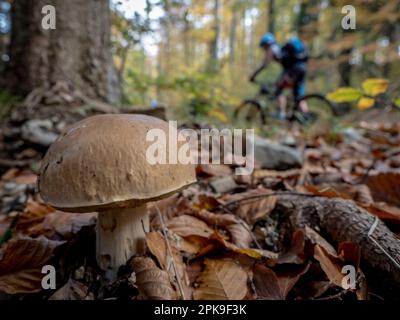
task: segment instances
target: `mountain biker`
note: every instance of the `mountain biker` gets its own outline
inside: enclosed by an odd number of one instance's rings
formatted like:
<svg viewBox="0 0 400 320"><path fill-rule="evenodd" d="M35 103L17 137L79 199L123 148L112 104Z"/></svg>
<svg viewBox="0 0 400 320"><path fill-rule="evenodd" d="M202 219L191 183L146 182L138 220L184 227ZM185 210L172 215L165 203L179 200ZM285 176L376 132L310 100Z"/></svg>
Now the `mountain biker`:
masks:
<svg viewBox="0 0 400 320"><path fill-rule="evenodd" d="M274 34L267 32L269 33L264 34L260 41L260 47L264 50L265 54L264 61L255 71L250 78L250 81L254 83L259 73L265 69L271 61L275 61L282 65L283 71L276 84L276 95L278 100L279 108L278 118L282 120L286 119L287 100L282 91L287 88L292 88L294 98L297 102L301 97L305 95L305 82L307 70L308 50L302 41L297 37L293 37L283 46L281 46L277 43ZM306 101L302 101L298 104L303 113L308 113L308 107Z"/></svg>

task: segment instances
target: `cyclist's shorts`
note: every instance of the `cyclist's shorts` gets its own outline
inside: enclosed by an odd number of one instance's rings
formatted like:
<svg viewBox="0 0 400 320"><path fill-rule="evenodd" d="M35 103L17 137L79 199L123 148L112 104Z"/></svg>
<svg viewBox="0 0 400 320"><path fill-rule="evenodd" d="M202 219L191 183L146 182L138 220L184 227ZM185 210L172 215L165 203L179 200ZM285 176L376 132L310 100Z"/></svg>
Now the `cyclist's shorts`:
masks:
<svg viewBox="0 0 400 320"><path fill-rule="evenodd" d="M293 94L296 100L297 99L305 95L306 90L305 89L305 82L306 78L307 68L305 63L298 63L285 69L278 80L277 84L277 88L276 95L282 94L283 90L289 88L293 89Z"/></svg>

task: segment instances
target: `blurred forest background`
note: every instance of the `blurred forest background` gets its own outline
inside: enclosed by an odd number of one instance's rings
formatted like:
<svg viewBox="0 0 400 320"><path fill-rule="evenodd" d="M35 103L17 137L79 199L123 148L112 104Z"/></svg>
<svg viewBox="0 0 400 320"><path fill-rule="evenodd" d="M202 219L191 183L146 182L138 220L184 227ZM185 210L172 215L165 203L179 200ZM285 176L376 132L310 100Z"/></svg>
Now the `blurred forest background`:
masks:
<svg viewBox="0 0 400 320"><path fill-rule="evenodd" d="M248 83L249 74L259 64L262 53L258 48L260 36L267 31L274 32L279 42L284 43L291 35L299 35L308 45L311 52L307 90L327 93L341 86L359 86L366 78L385 78L395 85L400 75L400 0L361 0L351 1L357 12L357 30L343 30L341 23L344 16L341 9L349 2L342 0L126 0L121 1L113 0L109 4L111 11L110 25L112 50L116 72L112 81L112 87L122 86L122 93L114 91L111 98L99 90L92 94L90 90L83 90L86 94L103 98L111 103L135 106L164 105L184 114L187 104L204 105L209 109L218 108L220 104L235 105L244 97L251 95L258 88ZM26 84L29 74L28 70L32 70L32 78L37 78L38 71L25 63L18 63L18 58L27 60L33 65L44 62L33 58L33 54L44 55L32 49L18 48L19 41L11 35L13 21L21 28L33 29L29 24L34 6L44 5L46 0L24 1L0 0L0 74L6 74L2 81L15 92L24 94L37 87L37 83ZM69 21L77 20L78 12L87 10L91 5L75 0L62 8L62 3L57 4L59 10L68 10L72 11ZM105 6L92 16L86 17L84 21L96 18L103 21L97 24L105 37L102 41L103 49L107 33L107 15L102 16L100 10L107 10ZM263 76L266 80L275 80L281 68L273 63ZM14 82L6 72L8 68L15 79L18 68L23 69L21 77ZM58 21L57 36L62 39L63 21ZM20 12L12 18L12 5L14 1ZM3 100L10 97L3 90L1 94ZM58 63L68 65L63 57ZM100 83L94 74L91 81ZM103 56L100 60L104 66L106 60ZM75 24L75 28L88 31ZM93 31L91 37L98 37ZM68 15L63 11L64 18Z"/></svg>

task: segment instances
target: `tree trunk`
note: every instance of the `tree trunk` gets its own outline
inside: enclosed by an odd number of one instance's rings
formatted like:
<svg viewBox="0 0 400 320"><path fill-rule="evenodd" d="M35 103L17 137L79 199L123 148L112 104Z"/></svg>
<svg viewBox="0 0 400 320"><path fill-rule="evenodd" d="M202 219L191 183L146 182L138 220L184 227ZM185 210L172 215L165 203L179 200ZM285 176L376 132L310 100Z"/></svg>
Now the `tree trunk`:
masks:
<svg viewBox="0 0 400 320"><path fill-rule="evenodd" d="M275 0L268 0L268 31L272 33L275 33Z"/></svg>
<svg viewBox="0 0 400 320"><path fill-rule="evenodd" d="M118 103L121 95L120 82L112 60L110 32L111 32L111 23L109 1L105 0L98 1L94 0L15 0L12 9L12 35L10 49L10 62L7 79L10 86L14 91L24 95L39 87L50 86L60 82L67 83L82 92L86 96L112 103ZM42 20L45 16L41 12L44 5L53 5L56 10L56 30L46 30L42 28Z"/></svg>
<svg viewBox="0 0 400 320"><path fill-rule="evenodd" d="M236 56L236 42L237 36L238 16L237 7L237 3L236 1L232 8L232 17L230 26L229 43L229 55L231 67L234 64Z"/></svg>
<svg viewBox="0 0 400 320"><path fill-rule="evenodd" d="M341 51L340 56L345 56L346 60L344 62L340 63L338 67L338 71L340 75L340 86L344 87L348 87L351 86L351 76L352 66L350 62L352 51L351 47L350 49L345 49Z"/></svg>
<svg viewBox="0 0 400 320"><path fill-rule="evenodd" d="M213 32L214 30L214 36L210 44L209 70L212 72L216 72L218 68L218 59L219 45L221 29L221 23L220 14L221 4L221 0L214 0L214 7L213 11L214 21Z"/></svg>

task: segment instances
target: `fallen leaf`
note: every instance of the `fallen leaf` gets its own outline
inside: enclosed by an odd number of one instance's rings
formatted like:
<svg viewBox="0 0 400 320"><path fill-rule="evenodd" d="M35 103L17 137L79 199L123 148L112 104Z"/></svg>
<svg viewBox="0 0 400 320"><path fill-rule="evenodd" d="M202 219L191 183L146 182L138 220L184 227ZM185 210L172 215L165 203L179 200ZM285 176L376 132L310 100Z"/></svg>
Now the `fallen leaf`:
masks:
<svg viewBox="0 0 400 320"><path fill-rule="evenodd" d="M278 262L278 264L303 264L305 259L305 252L304 254L305 246L305 235L303 230L296 230L293 234L291 241L291 245L289 250L288 251L284 253L279 255Z"/></svg>
<svg viewBox="0 0 400 320"><path fill-rule="evenodd" d="M342 242L339 244L338 251L339 255L338 256L344 263L345 264L354 266L356 270L358 270L360 266L361 256L361 250L360 246L352 242Z"/></svg>
<svg viewBox="0 0 400 320"><path fill-rule="evenodd" d="M87 213L81 214L71 213L56 211L45 216L42 222L28 229L27 234L31 236L45 235L49 237L56 232L60 235L65 239L70 239L74 235L78 233L83 227L92 226L96 225L97 217L97 213Z"/></svg>
<svg viewBox="0 0 400 320"><path fill-rule="evenodd" d="M315 195L318 195L330 198L341 198L347 200L353 200L357 202L360 206L366 207L370 206L374 201L369 190L368 186L364 185L351 185L342 183L338 183L332 184L327 185L322 184L318 186L309 185L305 186L307 190Z"/></svg>
<svg viewBox="0 0 400 320"><path fill-rule="evenodd" d="M306 226L305 228L306 236L312 243L320 246L324 248L327 252L328 253L333 256L337 256L337 253L333 246L330 245L326 240L310 227Z"/></svg>
<svg viewBox="0 0 400 320"><path fill-rule="evenodd" d="M305 266L300 268L291 268L293 269L287 271L277 272L278 281L282 296L286 299L286 298L289 293L294 287L301 277L302 276L308 272L310 266L309 264Z"/></svg>
<svg viewBox="0 0 400 320"><path fill-rule="evenodd" d="M49 240L44 237L34 239L26 237L16 239L12 239L8 241L5 247L0 254L0 290L9 294L26 293L31 293L41 291L42 289L41 283L43 276L41 272L43 266L49 262L53 255L54 249L63 243L63 242Z"/></svg>
<svg viewBox="0 0 400 320"><path fill-rule="evenodd" d="M381 219L384 220L400 221L400 208L388 205L385 203L373 203L372 205L367 208L369 212Z"/></svg>
<svg viewBox="0 0 400 320"><path fill-rule="evenodd" d="M44 220L45 216L56 211L55 209L43 203L36 201L31 198L29 198L26 206L24 212L19 216L18 223L16 227L18 230L23 232L27 230L37 224L42 222Z"/></svg>
<svg viewBox="0 0 400 320"><path fill-rule="evenodd" d="M250 225L254 224L255 222L264 217L269 215L275 207L277 199L276 196L270 195L271 191L267 189L259 189L255 190L251 190L247 192L232 195L224 199L228 202L235 201L239 201L235 213L237 216L245 221ZM257 197L260 196L260 199L253 199L246 201L246 199L253 197Z"/></svg>
<svg viewBox="0 0 400 320"><path fill-rule="evenodd" d="M232 174L232 170L229 166L221 164L202 164L197 166L196 171L198 175L204 174L210 176L216 177L223 176L227 176Z"/></svg>
<svg viewBox="0 0 400 320"><path fill-rule="evenodd" d="M369 176L366 182L372 193L374 200L380 202L385 202L390 205L394 205L395 206L400 207L400 173L384 173L376 175Z"/></svg>
<svg viewBox="0 0 400 320"><path fill-rule="evenodd" d="M136 257L131 260L130 265L134 273L131 276L131 280L137 287L141 296L141 298L151 300L176 300L177 296L175 291L172 287L170 282L168 273L158 268L155 264L153 260L149 258L140 257Z"/></svg>
<svg viewBox="0 0 400 320"><path fill-rule="evenodd" d="M210 210L219 207L223 202L220 201L220 200L213 196L206 194L199 194L197 197L196 201L193 203L193 207L200 210L204 209L206 210Z"/></svg>
<svg viewBox="0 0 400 320"><path fill-rule="evenodd" d="M249 248L252 241L250 227L245 224L245 222L239 220L236 216L229 214L217 214L204 210L196 211L198 210L192 210L191 214L204 221L209 225L215 228L219 227L223 228L228 231L231 237L232 242L236 245L241 248Z"/></svg>
<svg viewBox="0 0 400 320"><path fill-rule="evenodd" d="M75 300L94 300L94 298L93 294L89 292L89 290L87 286L71 278L70 278L67 283L53 294L49 299L50 300L61 300L63 301L68 300L66 301Z"/></svg>
<svg viewBox="0 0 400 320"><path fill-rule="evenodd" d="M229 242L224 239L222 235L216 232L209 238L209 243L198 253L198 257L207 255L224 250L229 250L236 253L240 254L245 255L253 259L259 260L264 259L268 260L272 264L274 264L278 258L278 254L270 251L250 248L240 248L234 244Z"/></svg>
<svg viewBox="0 0 400 320"><path fill-rule="evenodd" d="M342 287L342 281L345 275L341 273L342 269L342 263L339 258L334 257L325 250L325 248L317 244L314 248L314 255L315 259L319 262L322 269L327 276L331 283L332 283L339 287Z"/></svg>
<svg viewBox="0 0 400 320"><path fill-rule="evenodd" d="M247 287L247 273L236 263L230 260L219 260L205 259L204 263L205 267L204 271L198 276L197 281L198 286L194 291L193 296L195 300L242 300L246 296L248 288Z"/></svg>
<svg viewBox="0 0 400 320"><path fill-rule="evenodd" d="M190 294L189 285L189 280L186 271L186 267L184 263L181 255L175 246L173 241L169 240L172 253L172 257L170 253L169 253L166 241L162 235L158 232L151 232L146 234L146 242L148 247L150 251L156 258L160 265L163 270L168 272L171 282L175 283L177 288L179 286L177 282L178 280L184 292L184 298L188 299ZM175 264L176 270L175 270L174 266Z"/></svg>
<svg viewBox="0 0 400 320"><path fill-rule="evenodd" d="M283 300L286 298L282 294L281 288L280 287L278 278L273 270L263 265L256 264L253 269L253 281L257 298L263 300Z"/></svg>
<svg viewBox="0 0 400 320"><path fill-rule="evenodd" d="M249 248L251 243L252 243L252 238L250 228L243 223L243 224L239 223L226 226L226 228L230 234L232 243L236 245L237 247L245 249Z"/></svg>
<svg viewBox="0 0 400 320"><path fill-rule="evenodd" d="M187 215L184 215L173 218L166 223L167 228L180 236L184 237L193 236L197 236L207 238L213 233L213 230L203 221L192 216Z"/></svg>

